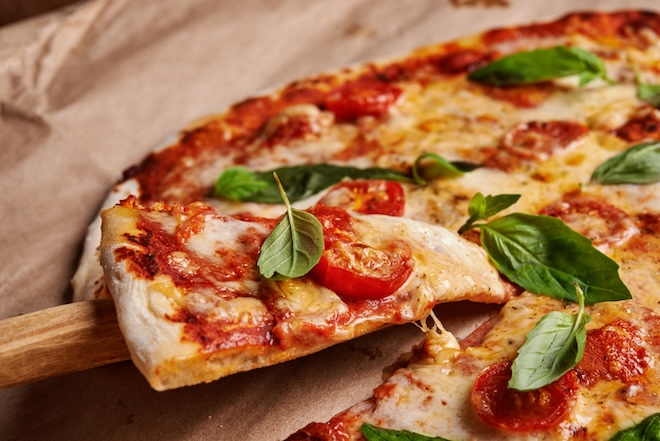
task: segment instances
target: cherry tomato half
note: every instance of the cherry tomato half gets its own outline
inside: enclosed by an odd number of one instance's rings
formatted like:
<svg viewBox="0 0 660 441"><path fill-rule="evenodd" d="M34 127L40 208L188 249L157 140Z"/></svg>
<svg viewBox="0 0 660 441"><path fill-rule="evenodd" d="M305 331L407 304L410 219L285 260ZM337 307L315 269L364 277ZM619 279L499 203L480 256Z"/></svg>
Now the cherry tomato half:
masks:
<svg viewBox="0 0 660 441"><path fill-rule="evenodd" d="M406 282L413 270L412 250L408 244L402 241L395 241L378 248L374 248L360 241L352 229L350 216L343 208L318 205L310 211L320 220L324 230L325 248L319 262L311 271L311 275L322 285L338 294L343 300L380 299L393 293Z"/></svg>
<svg viewBox="0 0 660 441"><path fill-rule="evenodd" d="M330 91L324 101L325 107L334 114L337 119L344 120L354 119L363 116L384 116L392 105L396 102L402 93L401 89L393 84L375 80L362 79L346 83Z"/></svg>
<svg viewBox="0 0 660 441"><path fill-rule="evenodd" d="M490 365L479 374L475 382L471 396L471 401L473 409L482 420L491 426L502 430L520 432L539 430L555 427L565 419L575 404L579 385L575 371L571 370L555 382L536 390L524 392L513 390L506 387L511 376L511 361L504 361Z"/></svg>
<svg viewBox="0 0 660 441"><path fill-rule="evenodd" d="M356 180L342 182L336 185L321 199L319 203L328 206L336 206L361 213L368 214L383 214L393 216L402 216L404 212L405 202L405 197L403 187L397 182L382 180Z"/></svg>

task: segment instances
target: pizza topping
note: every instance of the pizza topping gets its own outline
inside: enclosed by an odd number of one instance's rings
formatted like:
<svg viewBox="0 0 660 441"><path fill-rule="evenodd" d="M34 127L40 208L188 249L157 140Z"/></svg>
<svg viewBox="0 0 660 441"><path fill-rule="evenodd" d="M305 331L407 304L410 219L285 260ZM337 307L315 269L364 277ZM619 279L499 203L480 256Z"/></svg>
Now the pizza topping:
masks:
<svg viewBox="0 0 660 441"><path fill-rule="evenodd" d="M285 441L350 441L350 436L347 427L348 425L341 415L333 418L326 423L318 423L314 422L310 423L302 429L286 439Z"/></svg>
<svg viewBox="0 0 660 441"><path fill-rule="evenodd" d="M367 441L395 441L399 440L404 441L450 441L440 437L432 437L408 431L395 430L377 427L369 424L363 424L360 429L362 434Z"/></svg>
<svg viewBox="0 0 660 441"><path fill-rule="evenodd" d="M268 279L273 278L282 279L295 278L305 275L315 265L319 262L323 247L323 231L319 220L311 214L291 207L284 190L276 174L274 176L282 198L286 206L286 214L263 243L257 264L261 274Z"/></svg>
<svg viewBox="0 0 660 441"><path fill-rule="evenodd" d="M346 178L357 179L383 179L401 182L411 182L411 178L407 174L390 169L373 167L364 169L355 167L326 164L310 164L284 167L264 172L254 172L241 168L238 173L235 167L227 169L221 174L216 182L214 195L236 200L278 204L283 202L273 175L277 174L283 185L287 190L286 195L290 202L295 202L311 196L337 183Z"/></svg>
<svg viewBox="0 0 660 441"><path fill-rule="evenodd" d="M502 148L512 155L525 160L539 161L548 159L556 150L564 149L576 140L585 135L589 131L586 127L579 123L572 121L533 121L520 124L515 127L505 135L502 141Z"/></svg>
<svg viewBox="0 0 660 441"><path fill-rule="evenodd" d="M158 211L142 215L135 224L141 235L128 238L134 246L117 248L114 252L117 261L125 261L136 275L152 279L158 274L165 274L171 277L176 286L185 287L192 291L209 291L219 293L251 291L248 284L244 283L246 279L251 279L256 269L255 262L259 252L259 246L264 237L264 230L256 225L247 226L241 222L214 212L204 204L193 204L177 211L175 207L161 206L154 210L161 210L165 214L173 213L181 219L185 219L172 231L166 230ZM198 254L211 249L219 258L211 260L200 258ZM235 246L227 247L223 232L231 232ZM205 240L204 235L212 231L219 233L214 241ZM121 204L128 208L135 199L131 198ZM242 282L237 284L231 282Z"/></svg>
<svg viewBox="0 0 660 441"><path fill-rule="evenodd" d="M637 87L636 94L639 99L646 102L650 104L656 108L660 107L660 85L656 84L651 84L647 83L643 80L640 72L636 65L632 65L635 74L635 78L637 83Z"/></svg>
<svg viewBox="0 0 660 441"><path fill-rule="evenodd" d="M485 198L478 193L470 204L470 220L458 230L464 232L476 228L480 228L480 241L497 269L510 280L528 291L561 299L577 301L576 293L568 288L577 283L585 293L585 303L592 304L603 301L623 300L631 298L630 292L618 275L618 264L595 248L589 239L575 232L560 220L551 217L514 213L486 223L475 223L495 214L489 204L505 208L512 204L510 197L501 198L495 197Z"/></svg>
<svg viewBox="0 0 660 441"><path fill-rule="evenodd" d="M648 184L660 181L660 142L655 142L636 145L611 158L599 166L594 172L591 177L591 181L601 184Z"/></svg>
<svg viewBox="0 0 660 441"><path fill-rule="evenodd" d="M334 186L318 203L328 206L337 206L349 210L367 214L383 214L393 216L403 216L405 205L405 196L403 188L399 183L385 180L357 180L342 182Z"/></svg>
<svg viewBox="0 0 660 441"><path fill-rule="evenodd" d="M241 323L237 324L234 317L227 319L219 319L213 320L206 314L194 312L186 308L181 308L174 314L166 317L173 322L179 322L184 324L184 331L182 335L182 340L200 344L204 353L211 353L239 347L261 347L275 344L271 331L274 323L272 317L267 314L262 315L255 313L251 319L242 318ZM244 299L240 299L231 303L235 303Z"/></svg>
<svg viewBox="0 0 660 441"><path fill-rule="evenodd" d="M550 49L541 49L509 55L473 72L468 75L468 80L494 85L503 86L536 83L573 75L579 75L579 86L583 86L598 78L609 81L602 60L595 55L585 50L575 47L558 46Z"/></svg>
<svg viewBox="0 0 660 441"><path fill-rule="evenodd" d="M660 412L649 416L634 426L621 431L609 440L611 441L654 441L660 439Z"/></svg>
<svg viewBox="0 0 660 441"><path fill-rule="evenodd" d="M413 180L419 185L425 185L428 180L445 177L457 177L464 174L464 170L458 167L466 167L463 165L449 162L437 154L431 153L426 153L419 156L413 164L412 171Z"/></svg>
<svg viewBox="0 0 660 441"><path fill-rule="evenodd" d="M310 104L301 104L288 107L283 111L269 119L262 129L260 134L264 139L262 146L267 147L272 147L276 145L285 145L290 142L297 139L312 140L318 138L320 135L322 127L330 125L332 121L332 115L319 111L318 107Z"/></svg>
<svg viewBox="0 0 660 441"><path fill-rule="evenodd" d="M459 74L463 74L467 72L471 72L481 67L492 60L492 55L473 48L468 49L461 49L452 51L438 58L434 63L435 65L441 73L453 75Z"/></svg>
<svg viewBox="0 0 660 441"><path fill-rule="evenodd" d="M402 94L402 90L393 84L371 79L360 79L346 83L329 92L324 101L325 108L334 114L337 119L342 120L352 120L364 116L381 117L387 115L391 107L395 104Z"/></svg>
<svg viewBox="0 0 660 441"><path fill-rule="evenodd" d="M635 143L646 141L651 141L660 140L660 111L649 106L644 106L639 108L633 116L624 124L613 131L614 135L628 142Z"/></svg>
<svg viewBox="0 0 660 441"><path fill-rule="evenodd" d="M519 349L512 366L512 377L508 384L509 388L521 391L527 391L543 387L557 380L564 375L582 359L585 350L586 330L585 325L592 319L584 311L584 295L576 283L576 291L579 302L578 312L574 314L568 314L558 311L552 311L542 317L531 331L527 333L525 342Z"/></svg>
<svg viewBox="0 0 660 441"><path fill-rule="evenodd" d="M517 169L523 161L534 162L546 160L558 151L564 150L587 133L588 129L583 125L573 121L532 121L517 125L503 137L500 150L496 150L492 156L485 161L486 166L507 171L511 171Z"/></svg>
<svg viewBox="0 0 660 441"><path fill-rule="evenodd" d="M541 210L539 214L560 218L573 229L591 240L594 246L601 248L602 247L620 243L628 239L639 231L632 218L622 210L606 202L601 198L592 197L581 192L572 192L566 194L561 200L547 206Z"/></svg>
<svg viewBox="0 0 660 441"><path fill-rule="evenodd" d="M551 98L556 91L555 87L550 83L534 83L536 84L520 85L514 87L508 86L496 87L498 86L490 86L484 87L484 93L492 98L510 103L517 107L525 109L528 108L534 108L540 105L548 99Z"/></svg>
<svg viewBox="0 0 660 441"><path fill-rule="evenodd" d="M650 362L649 356L643 345L640 328L631 323L622 319L618 319L613 322L598 329L588 332L584 356L575 368L580 383L588 387L602 380L608 381L617 380L627 383L634 382L642 376L648 367Z"/></svg>
<svg viewBox="0 0 660 441"><path fill-rule="evenodd" d="M365 179L415 183L424 186L428 180L446 177L455 177L474 169L476 165L459 162L450 163L438 155L430 153L420 155L414 163L410 174L392 169L375 167L361 168L328 164L310 164L282 167L263 172L250 171L241 166L228 168L217 178L213 195L239 201L248 201L275 204L280 204L282 200L273 174L276 173L287 191L287 197L292 203L311 196L345 179Z"/></svg>
<svg viewBox="0 0 660 441"><path fill-rule="evenodd" d="M471 393L471 403L475 412L485 423L500 430L520 432L543 430L555 427L564 421L573 408L577 400L577 393L579 386L575 372L571 370L556 381L539 389L524 392L511 389L507 387L512 374L511 369L511 361L501 361L489 366L478 375Z"/></svg>
<svg viewBox="0 0 660 441"><path fill-rule="evenodd" d="M312 209L312 213L320 220L324 230L325 248L319 262L311 271L311 275L322 285L335 292L343 299L380 299L393 293L407 281L412 272L414 265L412 250L408 244L402 241L392 241L376 249L359 240L352 230L350 217L346 211L339 208L320 205Z"/></svg>
<svg viewBox="0 0 660 441"><path fill-rule="evenodd" d="M470 216L463 226L460 227L457 233L462 234L466 233L474 227L475 222L481 220L485 220L497 214L516 203L520 199L520 195L514 194L489 195L485 196L481 193L476 193L470 201L468 207L468 213Z"/></svg>

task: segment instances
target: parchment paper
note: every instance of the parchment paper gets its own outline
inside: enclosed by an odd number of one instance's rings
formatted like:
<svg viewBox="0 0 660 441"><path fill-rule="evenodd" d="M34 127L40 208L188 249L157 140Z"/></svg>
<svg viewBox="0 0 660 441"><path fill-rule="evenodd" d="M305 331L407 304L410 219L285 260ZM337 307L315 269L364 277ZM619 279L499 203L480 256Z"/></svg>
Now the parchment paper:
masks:
<svg viewBox="0 0 660 441"><path fill-rule="evenodd" d="M235 101L304 76L363 61L402 55L414 48L496 27L558 17L572 10L595 9L658 8L656 1L438 0L222 0L94 0L0 29L0 319L70 302L69 280L73 273L88 223L92 220L108 188L120 177L123 169L139 161L160 141L197 118L220 110ZM130 361L0 391L0 440L13 440L279 440L311 421L323 421L357 401L366 398L396 364L397 359L423 338L413 325L391 328L303 359L219 380L213 383L160 393L151 390ZM461 304L437 309L449 329L465 336L492 308L477 305Z"/></svg>

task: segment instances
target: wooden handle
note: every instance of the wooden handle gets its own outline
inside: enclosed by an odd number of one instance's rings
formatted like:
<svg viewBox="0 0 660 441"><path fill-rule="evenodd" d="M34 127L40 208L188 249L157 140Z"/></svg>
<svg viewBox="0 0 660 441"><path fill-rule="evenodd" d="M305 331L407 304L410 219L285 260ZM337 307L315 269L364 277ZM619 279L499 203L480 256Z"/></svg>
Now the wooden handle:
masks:
<svg viewBox="0 0 660 441"><path fill-rule="evenodd" d="M70 373L129 359L130 355L117 323L115 307L111 299L71 303L0 321L0 388L36 381L63 374Z"/></svg>

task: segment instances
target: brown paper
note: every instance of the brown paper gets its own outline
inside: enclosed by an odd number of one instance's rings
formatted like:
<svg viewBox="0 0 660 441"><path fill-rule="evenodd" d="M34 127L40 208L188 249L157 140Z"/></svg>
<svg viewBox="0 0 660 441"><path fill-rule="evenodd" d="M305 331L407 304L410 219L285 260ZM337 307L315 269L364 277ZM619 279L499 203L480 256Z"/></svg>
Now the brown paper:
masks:
<svg viewBox="0 0 660 441"><path fill-rule="evenodd" d="M554 18L576 9L654 8L656 0L563 1L499 0L281 0L212 1L208 0L94 0L0 29L0 212L4 226L0 232L0 319L70 302L69 280L77 263L87 224L93 219L108 189L125 168L138 161L163 139L201 116L220 110L235 101L304 76L363 61L402 55L414 48L501 26ZM413 325L391 328L299 360L222 379L213 383L160 393L151 390L130 361L0 391L0 440L279 440L312 420L321 421L370 394L401 356L421 339L421 333ZM441 308L438 312L448 328L463 336L490 311L489 307L463 304Z"/></svg>

